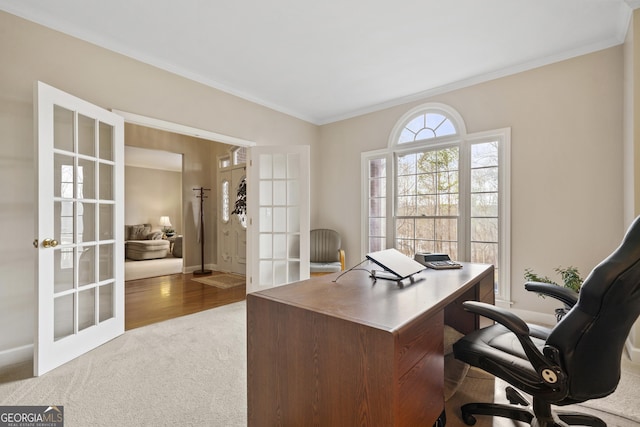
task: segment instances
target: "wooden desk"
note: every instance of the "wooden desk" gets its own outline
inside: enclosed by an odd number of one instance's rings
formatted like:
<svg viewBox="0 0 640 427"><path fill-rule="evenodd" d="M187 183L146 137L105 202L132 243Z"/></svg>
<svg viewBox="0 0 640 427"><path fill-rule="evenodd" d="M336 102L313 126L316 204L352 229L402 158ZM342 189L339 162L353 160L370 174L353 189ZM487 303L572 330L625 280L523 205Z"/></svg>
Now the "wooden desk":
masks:
<svg viewBox="0 0 640 427"><path fill-rule="evenodd" d="M461 270L427 270L421 273L415 283L399 288L392 282L381 280L373 283L365 271L351 271L333 283L338 274L324 276L247 295L248 385L248 426L431 426L444 409L443 324L448 324L465 333L479 327L479 318L461 309L461 301L476 300L494 303L494 269L491 265L465 264Z"/></svg>

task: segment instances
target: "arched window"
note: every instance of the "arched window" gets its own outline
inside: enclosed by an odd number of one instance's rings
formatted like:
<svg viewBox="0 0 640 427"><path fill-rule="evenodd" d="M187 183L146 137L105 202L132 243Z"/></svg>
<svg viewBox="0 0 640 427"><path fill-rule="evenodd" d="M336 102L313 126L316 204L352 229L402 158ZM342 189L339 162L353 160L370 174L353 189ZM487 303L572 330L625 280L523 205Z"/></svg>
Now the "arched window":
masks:
<svg viewBox="0 0 640 427"><path fill-rule="evenodd" d="M459 113L447 105L430 103L412 109L399 119L391 132L387 149L362 154L363 174L363 224L367 224L364 231L363 253L394 247L410 257L419 252L446 253L456 260L494 264L496 268L496 298L508 301L509 211L509 128L467 135L465 124Z"/></svg>
<svg viewBox="0 0 640 427"><path fill-rule="evenodd" d="M430 112L421 112L415 117L405 124L397 140L397 144L402 144L412 142L457 134L457 130L451 119L444 115L439 113L428 111Z"/></svg>

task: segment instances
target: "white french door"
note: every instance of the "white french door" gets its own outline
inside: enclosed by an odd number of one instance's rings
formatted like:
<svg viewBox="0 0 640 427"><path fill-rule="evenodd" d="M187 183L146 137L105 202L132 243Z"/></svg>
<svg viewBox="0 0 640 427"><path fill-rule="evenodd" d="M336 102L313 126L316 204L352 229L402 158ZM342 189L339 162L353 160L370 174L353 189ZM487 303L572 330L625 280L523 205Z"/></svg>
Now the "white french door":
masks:
<svg viewBox="0 0 640 427"><path fill-rule="evenodd" d="M34 375L41 375L116 337L124 332L124 248L123 236L124 122L122 117L38 81L34 89L37 150L37 237L33 244L37 249L37 283L36 332L34 350Z"/></svg>
<svg viewBox="0 0 640 427"><path fill-rule="evenodd" d="M253 292L309 278L309 241L310 213L309 146L297 146L275 147L250 147L249 152L247 195L248 228L247 233L247 255L250 272L247 281L247 293Z"/></svg>

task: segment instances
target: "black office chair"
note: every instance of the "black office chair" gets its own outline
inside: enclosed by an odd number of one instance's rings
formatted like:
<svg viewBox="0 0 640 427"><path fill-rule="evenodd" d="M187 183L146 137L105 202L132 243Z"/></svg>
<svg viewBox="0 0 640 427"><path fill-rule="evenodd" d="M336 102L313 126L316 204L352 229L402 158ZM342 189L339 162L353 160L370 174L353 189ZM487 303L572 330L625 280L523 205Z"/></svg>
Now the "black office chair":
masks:
<svg viewBox="0 0 640 427"><path fill-rule="evenodd" d="M604 397L614 392L620 379L621 358L627 336L640 313L640 216L628 230L620 246L594 269L584 282L577 299L559 287L538 283L528 284L527 289L555 297L570 305L575 304L565 317L551 329L526 323L509 311L483 303L469 301L464 303L465 309L496 321L498 324L470 333L453 345L455 358L491 373L533 397L533 406L512 387L507 387L507 398L511 404L471 403L461 406L463 421L470 426L476 423L475 415L490 415L510 418L541 427L575 425L607 426L600 418L585 414L552 410L551 405L564 406Z"/></svg>

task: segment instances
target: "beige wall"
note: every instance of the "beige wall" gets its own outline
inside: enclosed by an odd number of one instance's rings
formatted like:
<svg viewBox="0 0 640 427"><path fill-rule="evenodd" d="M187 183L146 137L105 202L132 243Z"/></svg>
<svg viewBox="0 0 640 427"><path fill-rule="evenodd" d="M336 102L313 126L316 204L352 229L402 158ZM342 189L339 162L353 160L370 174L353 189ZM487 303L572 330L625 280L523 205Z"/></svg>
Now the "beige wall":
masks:
<svg viewBox="0 0 640 427"><path fill-rule="evenodd" d="M625 206L625 225L629 224L640 212L640 9L634 11L624 45L624 146ZM631 331L628 350L633 360L640 361L640 319Z"/></svg>
<svg viewBox="0 0 640 427"><path fill-rule="evenodd" d="M322 157L320 161L324 166L323 185L315 196L320 199L320 205L334 208L320 210L319 223L340 230L346 247L348 265L353 265L361 260L360 191L360 152L386 147L392 127L404 113L415 106L428 101L445 103L456 109L464 119L469 133L511 126L512 175L511 179L512 285L513 307L524 310L552 310L556 304L550 299L541 299L524 291L522 277L526 267L552 275L554 267L574 265L585 274L619 244L623 229L622 152L622 46L591 54L411 103L321 127Z"/></svg>
<svg viewBox="0 0 640 427"><path fill-rule="evenodd" d="M36 236L34 195L33 84L39 80L107 109L115 109L173 122L252 141L260 145L311 145L312 155L317 149L319 130L317 126L208 87L18 18L4 12L0 12L0 94L0 192L3 196L0 217L5 224L4 243L0 248L0 367L29 357L32 350L34 324L35 250L31 243ZM192 194L192 189L184 186L202 182L196 174L211 167L211 156L201 158L185 171L183 194Z"/></svg>
<svg viewBox="0 0 640 427"><path fill-rule="evenodd" d="M153 229L161 229L159 222L160 216L167 215L171 219L171 223L177 234L182 234L182 173L178 172L131 166L126 166L125 171L125 225L148 223L152 225Z"/></svg>

